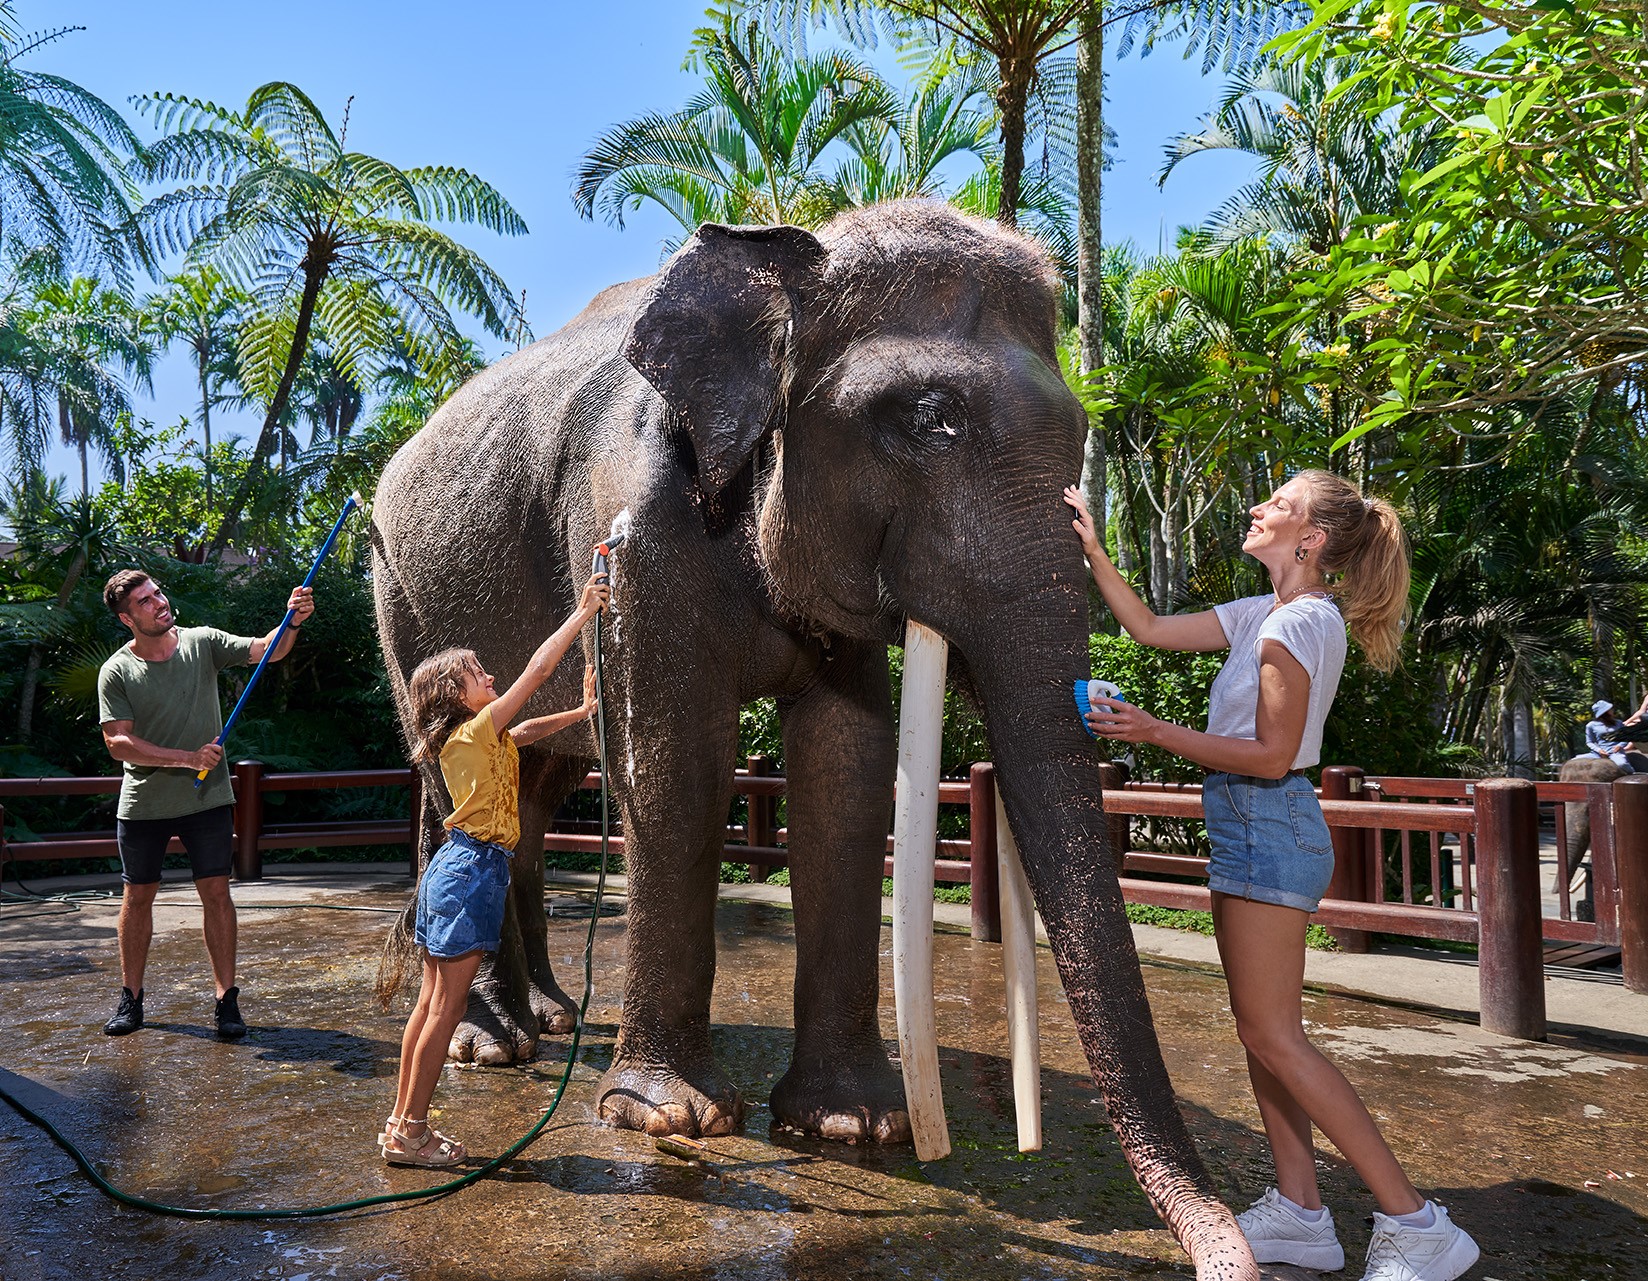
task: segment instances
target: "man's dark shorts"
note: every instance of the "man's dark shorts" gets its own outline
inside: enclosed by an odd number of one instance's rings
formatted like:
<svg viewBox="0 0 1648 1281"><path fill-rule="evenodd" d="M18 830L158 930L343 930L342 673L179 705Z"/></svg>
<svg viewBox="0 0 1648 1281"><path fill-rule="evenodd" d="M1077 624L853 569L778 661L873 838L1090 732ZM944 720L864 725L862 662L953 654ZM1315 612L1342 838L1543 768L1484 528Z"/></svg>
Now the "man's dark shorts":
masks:
<svg viewBox="0 0 1648 1281"><path fill-rule="evenodd" d="M190 815L165 819L117 820L117 840L124 882L136 885L154 884L161 880L162 861L169 841L174 836L179 838L190 858L193 876L196 880L229 875L232 869L233 845L233 806L225 805Z"/></svg>

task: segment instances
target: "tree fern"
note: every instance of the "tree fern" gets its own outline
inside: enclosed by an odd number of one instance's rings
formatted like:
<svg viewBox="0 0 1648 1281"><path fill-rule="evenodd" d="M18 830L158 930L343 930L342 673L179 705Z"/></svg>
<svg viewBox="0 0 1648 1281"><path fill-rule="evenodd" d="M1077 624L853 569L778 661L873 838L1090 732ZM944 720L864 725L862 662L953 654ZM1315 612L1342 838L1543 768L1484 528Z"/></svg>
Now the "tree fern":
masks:
<svg viewBox="0 0 1648 1281"><path fill-rule="evenodd" d="M242 331L241 367L244 392L266 410L254 455L260 460L277 440L313 325L319 320L335 342L334 357L360 385L371 380L373 353L386 349L392 334L403 335L428 365L451 360L462 342L452 310L475 316L495 337L508 338L522 326L511 291L482 257L434 226L434 222L466 222L506 236L525 234L526 224L498 191L466 170L443 166L401 169L379 158L346 149L347 125L335 132L313 101L294 84L274 81L255 90L242 111L166 93L140 98L136 103L164 135L139 160L138 171L151 183L178 183L143 206L137 220L148 244L161 253L182 252L189 266L212 266L252 300L250 319ZM211 547L222 549L263 472L254 463L228 504Z"/></svg>

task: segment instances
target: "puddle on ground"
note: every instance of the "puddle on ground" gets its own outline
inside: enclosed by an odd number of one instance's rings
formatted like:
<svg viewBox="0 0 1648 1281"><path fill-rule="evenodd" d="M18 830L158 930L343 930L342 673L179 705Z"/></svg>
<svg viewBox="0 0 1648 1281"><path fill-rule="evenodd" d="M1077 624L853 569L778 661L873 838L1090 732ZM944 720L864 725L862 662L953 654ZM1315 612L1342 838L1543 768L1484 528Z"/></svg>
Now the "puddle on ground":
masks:
<svg viewBox="0 0 1648 1281"><path fill-rule="evenodd" d="M648 1137L597 1125L591 1104L617 1028L624 935L623 915L602 916L597 926L595 991L581 1055L562 1103L540 1138L490 1178L451 1197L280 1224L165 1219L114 1205L91 1189L40 1131L0 1107L0 1273L9 1281L84 1281L85 1276L200 1281L226 1276L359 1279L726 1278L730 1281L1190 1277L1189 1265L1138 1193L1099 1105L1046 951L1040 953L1045 1150L1017 1152L997 947L942 933L935 942L941 1058L953 1156L922 1166L909 1148L835 1145L772 1130L765 1104L790 1055L794 956L789 913L769 905L726 903L718 908L719 956L712 1042L751 1106L743 1132L712 1141L712 1159L692 1165L659 1152ZM117 985L110 908L79 913L10 924L0 939L0 1030L8 1070L26 1079L31 1099L121 1188L165 1202L236 1207L318 1205L435 1185L443 1175L385 1167L372 1140L391 1099L405 1009L380 1013L369 992L388 915L302 910L241 915L242 1006L253 1030L239 1045L215 1041L199 933L177 930L155 946L143 1032L115 1041L99 1032ZM1618 1260L1648 1257L1648 1076L1624 1059L1578 1049L1513 1042L1419 1014L1317 995L1308 1004L1311 1033L1359 1087L1419 1186L1434 1191L1484 1243L1480 1276L1515 1281L1621 1276ZM1216 976L1147 965L1149 996L1184 1114L1220 1193L1240 1209L1270 1182L1269 1165L1222 983ZM444 1072L434 1119L483 1157L504 1150L536 1123L561 1080L566 1040L547 1038L535 1064ZM1324 1149L1321 1179L1353 1259L1365 1249L1370 1200L1355 1176ZM589 915L570 902L548 922L563 984L578 982ZM405 895L379 889L349 895L348 902L399 907ZM883 1034L896 1049L890 996L884 999ZM890 956L883 942L884 992L890 993Z"/></svg>

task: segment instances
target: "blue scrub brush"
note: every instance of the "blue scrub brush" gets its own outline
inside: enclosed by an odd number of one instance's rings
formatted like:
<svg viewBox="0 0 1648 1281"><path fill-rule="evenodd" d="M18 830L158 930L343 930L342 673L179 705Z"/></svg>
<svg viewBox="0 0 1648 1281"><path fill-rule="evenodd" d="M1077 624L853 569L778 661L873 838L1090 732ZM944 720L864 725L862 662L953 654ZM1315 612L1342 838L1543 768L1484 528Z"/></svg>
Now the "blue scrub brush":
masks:
<svg viewBox="0 0 1648 1281"><path fill-rule="evenodd" d="M1092 705L1095 701L1102 700L1113 702L1127 702L1118 686L1111 682L1097 679L1074 681L1074 700L1084 729L1088 732L1090 737L1097 738L1087 723L1086 716L1093 710Z"/></svg>

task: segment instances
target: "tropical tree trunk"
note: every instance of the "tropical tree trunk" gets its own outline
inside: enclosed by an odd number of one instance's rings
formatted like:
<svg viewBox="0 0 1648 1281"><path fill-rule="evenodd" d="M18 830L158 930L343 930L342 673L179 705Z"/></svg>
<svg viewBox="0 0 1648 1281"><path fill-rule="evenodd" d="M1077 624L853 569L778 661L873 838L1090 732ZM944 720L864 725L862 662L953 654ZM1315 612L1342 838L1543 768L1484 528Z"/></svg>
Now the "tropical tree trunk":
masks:
<svg viewBox="0 0 1648 1281"><path fill-rule="evenodd" d="M1007 55L1000 60L1001 85L996 100L1002 118L1001 135L1003 147L1001 189L998 203L997 220L1004 227L1016 227L1016 213L1021 193L1028 94L1035 63Z"/></svg>
<svg viewBox="0 0 1648 1281"><path fill-rule="evenodd" d="M1184 502L1180 486L1173 484L1164 493L1164 511L1161 523L1165 576L1159 596L1162 604L1157 612L1164 612L1171 607L1186 579L1184 569L1186 557L1184 543L1185 539Z"/></svg>
<svg viewBox="0 0 1648 1281"><path fill-rule="evenodd" d="M1526 698L1517 698L1512 705L1512 747L1511 770L1513 776L1532 779L1536 776L1536 746L1533 728L1532 706Z"/></svg>
<svg viewBox="0 0 1648 1281"><path fill-rule="evenodd" d="M1076 155L1078 190L1077 230L1078 326L1080 373L1090 375L1104 364L1104 322L1102 220L1103 122L1103 3L1097 4L1080 19L1081 30L1076 58L1077 94ZM1104 420L1091 423L1086 445L1081 485L1094 519L1094 527L1103 546L1106 534L1108 462Z"/></svg>
<svg viewBox="0 0 1648 1281"><path fill-rule="evenodd" d="M1157 613L1166 613L1170 596L1170 575L1166 540L1162 513L1152 505L1149 518L1150 558L1150 594L1153 610Z"/></svg>
<svg viewBox="0 0 1648 1281"><path fill-rule="evenodd" d="M263 458L272 444L271 434L279 429L295 379L303 361L318 294L326 275L326 267L305 266L305 281L287 364L267 412L246 473L227 504L223 518L209 548L209 555L218 556L224 549L260 476Z"/></svg>
<svg viewBox="0 0 1648 1281"><path fill-rule="evenodd" d="M210 403L209 386L209 338L204 332L201 336L203 346L198 350L200 387L202 406L202 420L204 439L204 478L206 509L209 518L213 500L212 477L211 436L209 412Z"/></svg>

